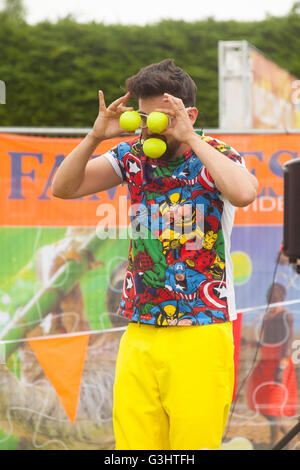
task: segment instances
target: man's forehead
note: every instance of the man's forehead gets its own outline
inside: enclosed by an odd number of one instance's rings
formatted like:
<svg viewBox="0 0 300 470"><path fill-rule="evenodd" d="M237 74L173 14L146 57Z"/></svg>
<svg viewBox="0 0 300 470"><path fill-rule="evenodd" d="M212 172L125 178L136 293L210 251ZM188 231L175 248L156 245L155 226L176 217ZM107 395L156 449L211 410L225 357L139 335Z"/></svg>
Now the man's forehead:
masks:
<svg viewBox="0 0 300 470"><path fill-rule="evenodd" d="M156 109L161 109L166 111L166 112L171 110L170 105L164 101L164 95L160 95L158 96L146 98L142 98L138 99L139 111L148 114Z"/></svg>

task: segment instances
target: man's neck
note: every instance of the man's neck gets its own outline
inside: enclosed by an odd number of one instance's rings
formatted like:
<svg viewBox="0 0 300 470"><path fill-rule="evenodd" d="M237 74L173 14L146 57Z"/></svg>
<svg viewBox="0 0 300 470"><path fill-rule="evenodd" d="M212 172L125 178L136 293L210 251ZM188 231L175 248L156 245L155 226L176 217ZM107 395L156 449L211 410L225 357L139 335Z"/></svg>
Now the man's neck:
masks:
<svg viewBox="0 0 300 470"><path fill-rule="evenodd" d="M180 146L174 154L175 155L171 158L173 159L178 158L185 154L188 151L190 147L186 144L181 144Z"/></svg>
<svg viewBox="0 0 300 470"><path fill-rule="evenodd" d="M180 155L182 155L188 151L190 147L190 146L186 144L182 144L181 148L180 149Z"/></svg>

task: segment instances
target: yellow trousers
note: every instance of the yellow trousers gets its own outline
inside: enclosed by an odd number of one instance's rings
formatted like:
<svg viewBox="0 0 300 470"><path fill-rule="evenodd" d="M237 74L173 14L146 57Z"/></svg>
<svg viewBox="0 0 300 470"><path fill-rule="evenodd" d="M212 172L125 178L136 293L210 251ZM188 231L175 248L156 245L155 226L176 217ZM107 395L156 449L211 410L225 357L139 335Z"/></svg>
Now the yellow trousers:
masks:
<svg viewBox="0 0 300 470"><path fill-rule="evenodd" d="M232 322L200 326L172 326L159 328L150 325L130 323L121 339L117 361L114 388L113 424L117 450L186 450L219 449L232 399L234 380L234 372Z"/></svg>

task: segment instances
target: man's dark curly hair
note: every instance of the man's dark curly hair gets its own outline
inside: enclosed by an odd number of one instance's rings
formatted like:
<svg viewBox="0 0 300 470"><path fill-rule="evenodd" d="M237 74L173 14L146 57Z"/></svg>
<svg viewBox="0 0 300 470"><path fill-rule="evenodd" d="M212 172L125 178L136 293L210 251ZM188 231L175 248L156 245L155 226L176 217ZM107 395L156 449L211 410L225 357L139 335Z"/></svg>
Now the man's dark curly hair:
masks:
<svg viewBox="0 0 300 470"><path fill-rule="evenodd" d="M181 98L186 107L194 107L196 103L196 96L197 88L191 77L179 67L175 65L173 59L165 59L163 61L149 65L143 68L135 75L126 79L126 86L132 97L137 99L141 98L143 99L163 95L164 93L168 93L176 97Z"/></svg>

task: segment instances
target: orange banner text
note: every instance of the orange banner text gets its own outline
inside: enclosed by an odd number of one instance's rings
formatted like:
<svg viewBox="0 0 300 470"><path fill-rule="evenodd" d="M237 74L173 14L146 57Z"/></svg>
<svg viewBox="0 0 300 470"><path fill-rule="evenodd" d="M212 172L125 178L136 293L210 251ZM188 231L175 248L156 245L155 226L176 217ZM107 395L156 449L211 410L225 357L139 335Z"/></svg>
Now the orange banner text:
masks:
<svg viewBox="0 0 300 470"><path fill-rule="evenodd" d="M0 226L97 226L105 216L105 208L114 207L115 215L110 221L117 226L123 226L129 223L129 203L126 185L122 185L94 195L74 200L62 200L54 197L51 193L51 181L59 165L82 139L76 138L53 138L22 136L7 134L0 134L1 188ZM257 199L248 207L236 209L235 225L281 225L283 221L283 176L282 165L289 160L299 158L300 134L214 134L210 134L234 147L245 159L248 170L258 178L259 190ZM111 139L101 143L92 157L95 158L126 138Z"/></svg>

